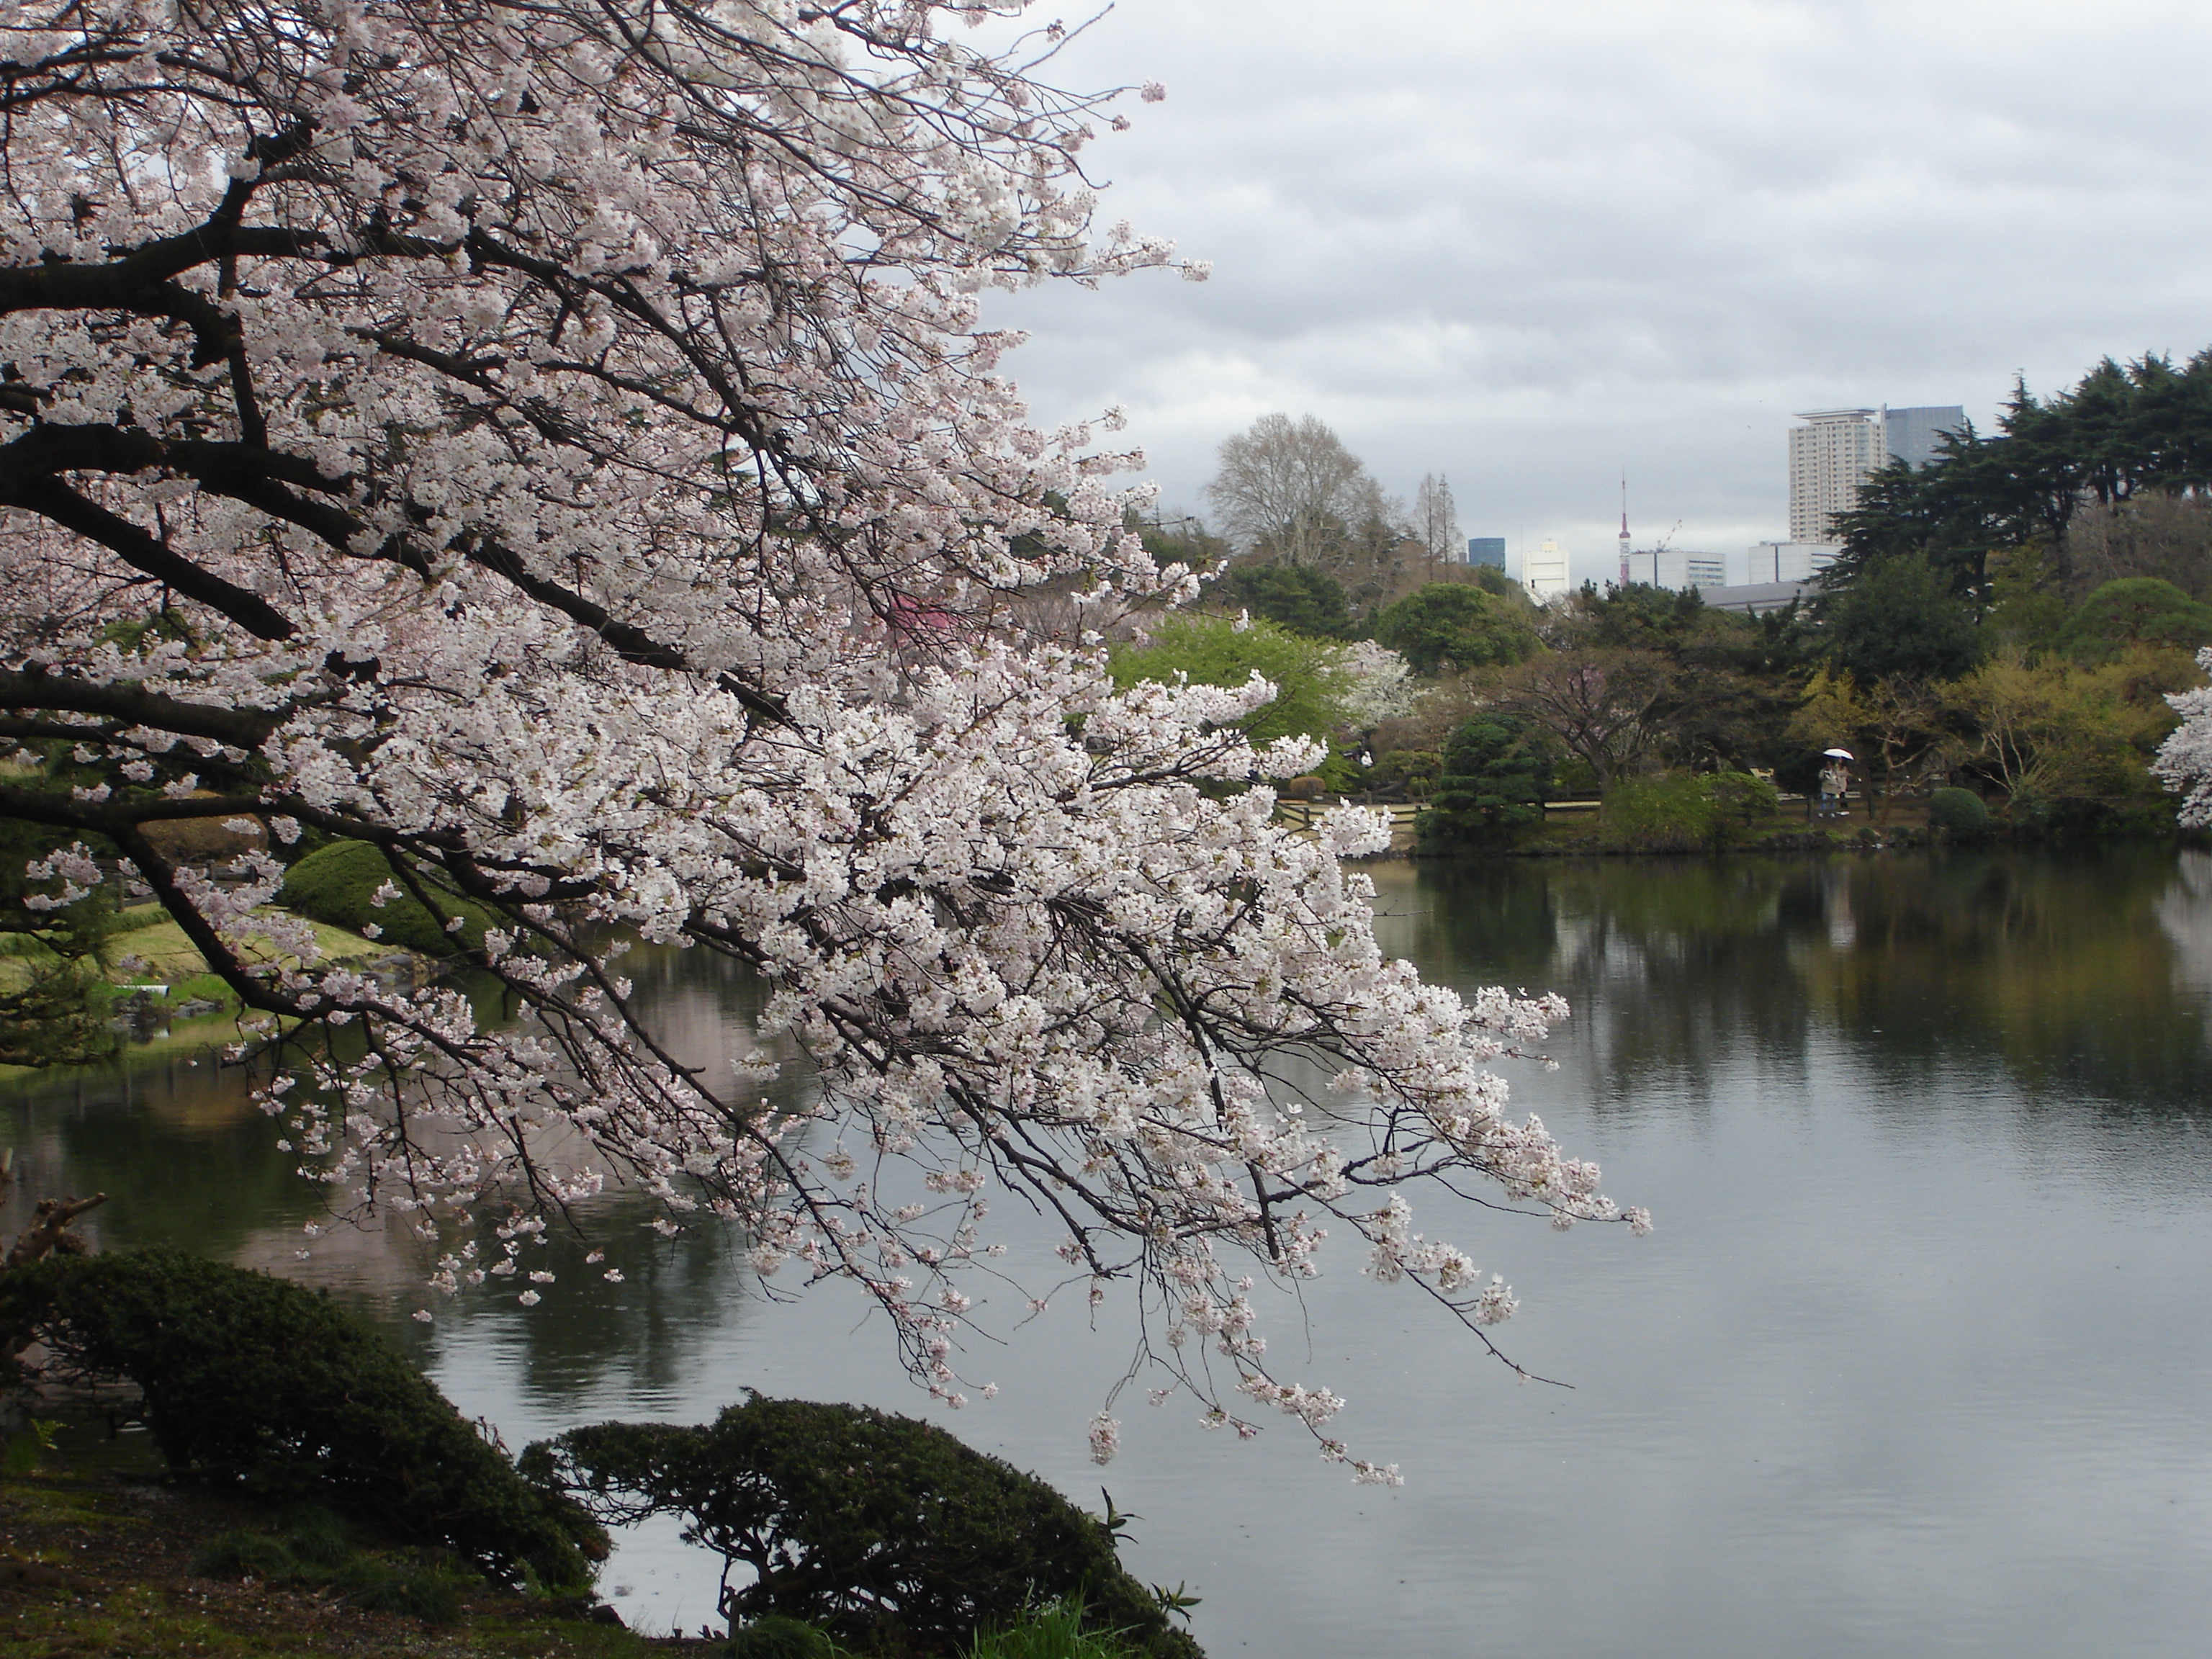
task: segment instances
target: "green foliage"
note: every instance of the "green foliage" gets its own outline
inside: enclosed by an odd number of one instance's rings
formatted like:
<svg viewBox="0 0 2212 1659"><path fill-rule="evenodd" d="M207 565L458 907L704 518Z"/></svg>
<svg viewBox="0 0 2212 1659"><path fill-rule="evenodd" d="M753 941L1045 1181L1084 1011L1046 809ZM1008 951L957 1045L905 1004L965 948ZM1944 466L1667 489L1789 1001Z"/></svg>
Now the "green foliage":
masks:
<svg viewBox="0 0 2212 1659"><path fill-rule="evenodd" d="M1249 563L1231 570L1212 589L1211 601L1227 608L1245 610L1251 615L1303 635L1349 641L1358 634L1341 583L1314 567Z"/></svg>
<svg viewBox="0 0 2212 1659"><path fill-rule="evenodd" d="M417 880L433 896L436 915L409 892L380 848L369 842L342 839L307 856L291 867L277 896L278 902L314 920L358 932L371 925L380 927L382 940L428 956L446 957L481 946L485 929L495 921L484 908L452 892L450 887L427 872L417 872ZM401 890L380 908L373 902L374 896L388 882ZM457 935L444 925L458 916L463 924Z"/></svg>
<svg viewBox="0 0 2212 1659"><path fill-rule="evenodd" d="M1486 592L1504 599L1524 611L1533 607L1526 589L1498 567L1486 564L1474 567L1473 583Z"/></svg>
<svg viewBox="0 0 2212 1659"><path fill-rule="evenodd" d="M1954 593L1947 579L1923 556L1903 555L1869 565L1840 592L1823 595L1817 606L1830 659L1863 683L1894 678L1929 681L1954 679L1972 670L1984 656L1983 647L1970 605Z"/></svg>
<svg viewBox="0 0 2212 1659"><path fill-rule="evenodd" d="M1097 1629L1086 1624L1081 1602L1069 1598L1030 1611L1013 1623L979 1632L965 1659L1132 1659L1139 1650L1128 1646L1121 1631Z"/></svg>
<svg viewBox="0 0 2212 1659"><path fill-rule="evenodd" d="M70 845L75 837L26 819L0 817L0 1064L32 1066L86 1063L112 1053L117 1041L106 1024L106 962L117 927L115 890L107 886L55 910L39 909L26 901L54 891L51 883L31 884L26 878L25 865ZM13 769L2 775L9 787L34 791L65 787L69 775L49 766L44 772ZM103 857L112 851L103 844L93 849Z"/></svg>
<svg viewBox="0 0 2212 1659"><path fill-rule="evenodd" d="M726 1659L836 1659L837 1650L825 1632L801 1620L780 1614L767 1614L734 1631L724 1651Z"/></svg>
<svg viewBox="0 0 2212 1659"><path fill-rule="evenodd" d="M1980 798L1971 791L1958 787L1942 787L1932 792L1928 803L1928 820L1931 828L1941 830L1954 838L1970 838L1987 833L1990 821L1987 808Z"/></svg>
<svg viewBox="0 0 2212 1659"><path fill-rule="evenodd" d="M1197 520L1189 517L1146 520L1133 507L1124 514L1124 529L1138 534L1145 549L1159 568L1177 562L1200 573L1218 568L1232 552L1229 542L1207 532ZM1047 492L1047 501L1056 501L1064 511L1065 501L1055 492Z"/></svg>
<svg viewBox="0 0 2212 1659"><path fill-rule="evenodd" d="M2081 661L2094 663L2106 662L2134 645L2194 649L2212 642L2212 606L2192 599L2169 582L2154 578L2131 578L2110 580L2096 589L2067 618L2057 635L2058 647Z"/></svg>
<svg viewBox="0 0 2212 1659"><path fill-rule="evenodd" d="M1776 810L1778 797L1772 783L1741 772L1723 771L1719 773L1623 779L1606 793L1601 816L1601 827L1611 839L1643 851L1681 851L1723 845L1735 832L1749 830Z"/></svg>
<svg viewBox="0 0 2212 1659"><path fill-rule="evenodd" d="M1612 840L1644 851L1684 851L1712 844L1722 819L1705 778L1693 775L1666 777L1630 777L1619 781L1605 793L1601 816L1603 830Z"/></svg>
<svg viewBox="0 0 2212 1659"><path fill-rule="evenodd" d="M2013 821L2050 827L2092 825L2109 809L2136 802L2170 813L2171 798L2160 793L2147 769L2148 756L2177 721L2160 694L2197 682L2185 653L2136 646L2109 663L2088 667L2060 656L2033 659L2017 653L2001 653L1960 681L1940 688L1947 708L1978 738L1962 756L2006 793L2005 816ZM2093 802L2103 805L2086 815L2080 806Z"/></svg>
<svg viewBox="0 0 2212 1659"><path fill-rule="evenodd" d="M1429 583L1382 611L1376 619L1376 639L1405 656L1417 674L1430 675L1522 660L1539 648L1538 638L1524 616L1507 601L1473 584Z"/></svg>
<svg viewBox="0 0 2212 1659"><path fill-rule="evenodd" d="M0 1353L40 1340L66 1371L79 1376L130 1380L143 1393L149 1429L172 1467L276 1501L316 1501L356 1513L401 1541L443 1546L512 1581L528 1568L550 1584L583 1585L605 1548L605 1534L572 1500L532 1485L376 1331L320 1294L270 1278L162 1249L83 1257L57 1257L0 1273Z"/></svg>
<svg viewBox="0 0 2212 1659"><path fill-rule="evenodd" d="M1543 805L1553 783L1552 755L1529 722L1511 714L1482 714L1454 730L1444 750L1441 775L1428 807L1416 820L1417 843L1423 853L1441 854L1500 848L1544 821Z"/></svg>
<svg viewBox="0 0 2212 1659"><path fill-rule="evenodd" d="M1392 749L1376 755L1369 775L1370 787L1379 788L1402 788L1416 798L1428 794L1437 785L1443 763L1440 752L1431 750Z"/></svg>
<svg viewBox="0 0 2212 1659"><path fill-rule="evenodd" d="M57 1435L63 1424L58 1420L31 1418L25 1431L6 1437L3 1460L0 1458L0 1465L8 1475L21 1475L34 1473L48 1460L58 1455Z"/></svg>
<svg viewBox="0 0 2212 1659"><path fill-rule="evenodd" d="M1079 1510L1043 1481L968 1447L935 1425L862 1407L754 1396L702 1427L612 1423L575 1430L527 1449L522 1468L535 1480L564 1486L609 1524L667 1512L686 1516L685 1537L754 1569L756 1583L726 1593L721 1612L732 1624L776 1613L819 1626L843 1645L884 1654L949 1652L976 1629L1016 1620L1039 1598L1079 1597L1090 1616L1128 1632L1134 1646L1161 1659L1197 1659L1196 1644L1170 1626L1158 1601L1121 1567L1109 1526Z"/></svg>
<svg viewBox="0 0 2212 1659"><path fill-rule="evenodd" d="M1674 590L1638 581L1622 585L1608 582L1601 592L1588 582L1574 597L1572 610L1579 638L1583 643L1642 649L1661 648L1684 640L1713 620L1724 628L1747 629L1751 620L1710 610L1698 589Z"/></svg>
<svg viewBox="0 0 2212 1659"><path fill-rule="evenodd" d="M1733 825L1748 830L1760 819L1771 816L1778 809L1779 793L1773 782L1745 772L1726 770L1710 775L1705 781L1706 792L1715 808L1717 825Z"/></svg>
<svg viewBox="0 0 2212 1659"><path fill-rule="evenodd" d="M1861 488L1855 507L1838 521L1845 551L1829 583L1849 585L1863 568L1902 555L1926 557L1960 595L1981 592L1990 553L2040 544L2057 556L2057 580L2068 580L2072 532L2082 514L2118 511L2146 499L2201 497L2212 483L2212 352L2201 352L2181 366L2154 354L2124 365L2106 357L2069 391L2045 400L2017 385L1990 438L1968 428L1943 442L1936 461L1918 470L1897 462L1873 474Z"/></svg>
<svg viewBox="0 0 2212 1659"><path fill-rule="evenodd" d="M1240 629L1228 618L1187 616L1172 618L1156 629L1147 645L1116 647L1109 661L1115 686L1124 689L1145 680L1172 684L1179 673L1191 683L1231 688L1243 686L1255 672L1276 687L1276 698L1243 720L1242 726L1255 744L1263 745L1284 736L1325 737L1341 720L1341 700L1352 684L1343 647L1300 635L1269 622L1255 621Z"/></svg>

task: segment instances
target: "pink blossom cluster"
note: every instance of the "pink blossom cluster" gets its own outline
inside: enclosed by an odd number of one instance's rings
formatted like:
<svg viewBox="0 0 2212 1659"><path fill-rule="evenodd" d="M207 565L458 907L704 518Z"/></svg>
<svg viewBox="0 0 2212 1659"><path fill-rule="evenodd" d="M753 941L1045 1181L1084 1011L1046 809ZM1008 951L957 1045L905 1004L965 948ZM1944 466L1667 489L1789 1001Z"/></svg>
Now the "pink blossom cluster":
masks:
<svg viewBox="0 0 2212 1659"><path fill-rule="evenodd" d="M1319 759L1301 740L1255 751L1238 727L1272 689L1111 684L1096 629L1194 587L1144 554L1090 426L1038 430L995 364L1013 340L978 325L980 291L1167 264L1171 251L1119 228L1097 234L1081 155L1114 94L1066 94L1036 78L1056 29L993 56L939 32L1020 4L875 0L808 9L779 0L490 0L453 9L384 0L102 0L6 11L0 32L9 190L0 200L0 670L10 744L98 777L59 791L0 782L0 811L79 839L31 872L60 905L97 880L96 842L148 883L255 1015L240 1055L265 1067L264 1103L333 1206L397 1212L437 1252L432 1286L539 1300L548 1217L587 1224L611 1184L649 1195L662 1237L707 1219L742 1229L757 1272L854 1280L890 1315L914 1372L950 1404L1003 1247L984 1241L993 1190L1015 1190L1065 1225L1070 1272L1141 1299L1162 1364L1217 1421L1253 1430L1231 1402L1288 1413L1363 1480L1395 1478L1322 1434L1340 1401L1272 1372L1251 1292L1315 1274L1332 1230L1364 1242L1374 1278L1421 1286L1484 1341L1514 1301L1455 1248L1412 1231L1407 1188L1480 1183L1553 1221L1627 1220L1487 1067L1544 1036L1562 1002L1433 987L1376 947L1368 880L1341 862L1387 843L1377 815L1339 810L1304 838L1275 826L1269 784ZM203 816L375 844L404 896L464 933L457 894L496 918L471 957L525 1012L495 1028L450 984L399 990L319 957L311 930L270 910L283 868L257 851L221 882L162 855L144 825ZM771 1106L765 1051L714 1075L682 1063L621 969L635 939L727 956L770 988L761 1033L804 1055L805 1104ZM1316 1064L1336 1082L1326 1114L1299 1093ZM1403 665L1361 659L1387 702ZM1120 1429L1103 1410L1089 1432L1103 1462Z"/></svg>

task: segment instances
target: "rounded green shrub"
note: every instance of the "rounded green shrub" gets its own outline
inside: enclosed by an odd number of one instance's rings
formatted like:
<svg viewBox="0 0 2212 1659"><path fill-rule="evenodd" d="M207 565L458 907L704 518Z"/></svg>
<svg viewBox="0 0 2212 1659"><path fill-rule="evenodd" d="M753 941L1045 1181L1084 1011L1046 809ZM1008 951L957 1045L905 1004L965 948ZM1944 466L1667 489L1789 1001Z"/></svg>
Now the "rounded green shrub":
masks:
<svg viewBox="0 0 2212 1659"><path fill-rule="evenodd" d="M1610 837L1640 852L1686 851L1712 844L1723 819L1706 779L1693 775L1671 777L1634 777L1620 780L1606 793L1601 813L1601 827Z"/></svg>
<svg viewBox="0 0 2212 1659"><path fill-rule="evenodd" d="M836 1650L829 1636L815 1626L785 1615L768 1614L735 1631L724 1650L727 1659L835 1659Z"/></svg>
<svg viewBox="0 0 2212 1659"><path fill-rule="evenodd" d="M1928 808L1929 827L1943 830L1954 837L1966 838L1985 834L1990 827L1990 816L1984 803L1973 792L1960 787L1942 787L1931 793Z"/></svg>
<svg viewBox="0 0 2212 1659"><path fill-rule="evenodd" d="M961 1650L975 1630L1012 1622L1040 1601L1078 1598L1087 1614L1155 1659L1199 1659L1196 1643L1170 1626L1160 1600L1121 1568L1108 1523L1080 1510L1044 1481L975 1450L933 1425L863 1407L753 1396L704 1426L611 1423L576 1430L527 1449L521 1467L532 1480L563 1486L607 1524L668 1512L686 1516L685 1538L754 1569L756 1583L726 1593L720 1611L732 1626L779 1613L816 1626L847 1648L873 1653L949 1653Z"/></svg>
<svg viewBox="0 0 2212 1659"><path fill-rule="evenodd" d="M547 1585L583 1586L607 1548L605 1532L570 1498L533 1485L376 1331L320 1292L167 1249L49 1259L0 1273L0 1355L42 1342L63 1374L85 1379L127 1379L143 1392L149 1429L172 1467L280 1504L311 1502L354 1512L401 1542L442 1547L511 1582L532 1571Z"/></svg>
<svg viewBox="0 0 2212 1659"><path fill-rule="evenodd" d="M495 918L485 908L453 893L428 872L417 870L418 878L433 895L436 915L409 892L382 849L371 842L341 839L313 853L290 867L276 902L318 921L357 932L374 924L385 941L424 955L447 957L481 946L486 928L495 925ZM402 890L380 907L374 902L374 895L389 882ZM457 933L445 925L458 917L462 924Z"/></svg>

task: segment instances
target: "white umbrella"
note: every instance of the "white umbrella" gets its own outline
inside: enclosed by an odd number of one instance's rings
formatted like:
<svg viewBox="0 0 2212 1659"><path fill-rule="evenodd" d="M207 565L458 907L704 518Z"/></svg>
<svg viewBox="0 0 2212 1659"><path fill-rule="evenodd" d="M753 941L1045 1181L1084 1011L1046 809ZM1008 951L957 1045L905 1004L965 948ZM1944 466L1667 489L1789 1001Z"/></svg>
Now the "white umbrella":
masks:
<svg viewBox="0 0 2212 1659"><path fill-rule="evenodd" d="M1848 750L1839 748L1830 748L1822 752L1827 757L1844 759L1849 761L1855 760L1855 757Z"/></svg>

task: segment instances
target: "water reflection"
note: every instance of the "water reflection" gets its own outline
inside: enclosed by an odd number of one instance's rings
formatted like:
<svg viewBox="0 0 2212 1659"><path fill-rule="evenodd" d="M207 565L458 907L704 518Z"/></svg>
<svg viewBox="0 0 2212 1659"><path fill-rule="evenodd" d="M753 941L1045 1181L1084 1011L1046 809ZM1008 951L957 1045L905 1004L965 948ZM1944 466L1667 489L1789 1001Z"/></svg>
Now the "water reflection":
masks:
<svg viewBox="0 0 2212 1659"><path fill-rule="evenodd" d="M1853 1049L1850 1063L1893 1080L1941 1065L1994 1067L2036 1100L2080 1100L2116 1111L2198 1110L2212 1073L2212 854L2143 847L2082 856L1962 851L1821 860L1604 860L1565 866L1526 862L1387 867L1380 883L1389 942L1432 975L1454 982L1493 979L1561 990L1584 1014L1585 1043L1606 1098L1632 1103L1658 1079L1714 1078L1750 1044L1763 1066L1802 1074L1814 1030L1832 1031Z"/></svg>
<svg viewBox="0 0 2212 1659"><path fill-rule="evenodd" d="M1642 1243L1601 1228L1555 1236L1509 1217L1423 1214L1516 1281L1524 1311L1506 1330L1516 1356L1575 1390L1515 1389L1414 1297L1380 1291L1342 1261L1278 1320L1278 1355L1352 1401L1340 1425L1364 1454L1405 1462L1413 1484L1393 1495L1345 1486L1288 1431L1243 1447L1124 1398L1125 1449L1107 1481L1141 1524L1135 1570L1205 1595L1196 1631L1211 1652L1323 1659L1364 1650L1451 1656L1544 1648L1583 1656L2170 1654L2201 1647L2202 1585L2212 1573L2212 1448L2201 1398L2212 1332L2212 1135L2200 1131L2212 1069L2212 854L2143 848L2083 856L1997 854L1377 867L1387 945L1442 981L1561 989L1577 1010L1548 1045L1561 1069L1514 1073L1515 1095L1661 1224ZM104 1243L169 1242L330 1285L406 1342L468 1413L489 1415L511 1442L611 1415L702 1420L744 1388L925 1410L854 1300L829 1289L785 1305L761 1299L723 1237L653 1237L642 1209L611 1200L605 1217L640 1240L612 1285L564 1239L543 1247L557 1279L535 1312L483 1300L426 1329L408 1320L428 1265L405 1231L342 1233L295 1257L315 1201L236 1078L162 1054L94 1073L0 1084L0 1140L21 1147L24 1193L106 1188ZM1006 1349L976 1356L1006 1392L955 1420L963 1436L1096 1501L1081 1429L1128 1352L1127 1330L1058 1308ZM629 971L690 1063L716 1068L750 1045L758 988L701 953L639 951ZM623 1608L665 1628L708 1616L714 1574L665 1535L627 1545L608 1581L638 1587ZM1048 1261L1056 1234L1004 1204L1013 1265Z"/></svg>

